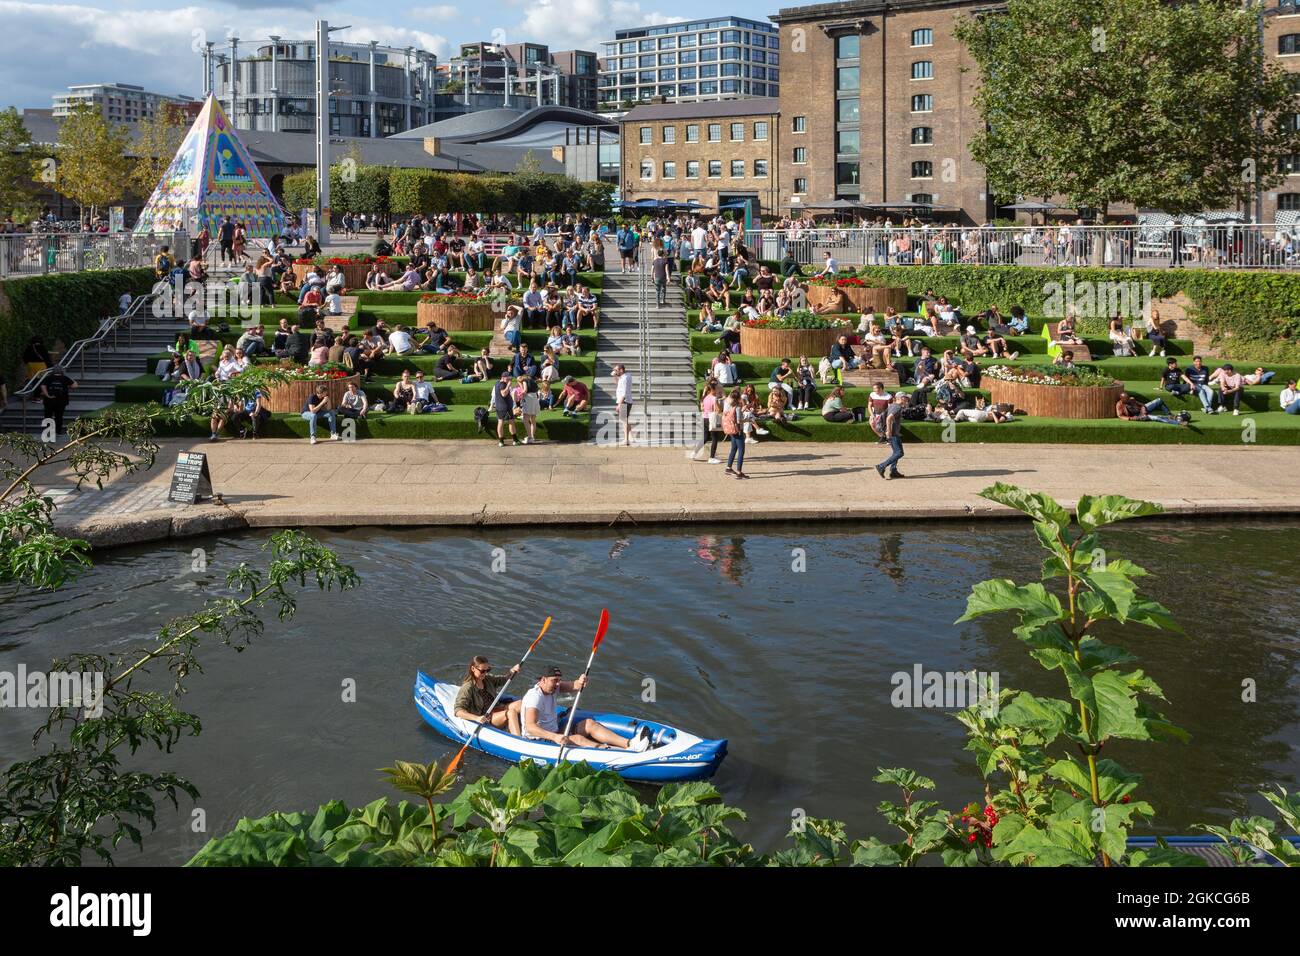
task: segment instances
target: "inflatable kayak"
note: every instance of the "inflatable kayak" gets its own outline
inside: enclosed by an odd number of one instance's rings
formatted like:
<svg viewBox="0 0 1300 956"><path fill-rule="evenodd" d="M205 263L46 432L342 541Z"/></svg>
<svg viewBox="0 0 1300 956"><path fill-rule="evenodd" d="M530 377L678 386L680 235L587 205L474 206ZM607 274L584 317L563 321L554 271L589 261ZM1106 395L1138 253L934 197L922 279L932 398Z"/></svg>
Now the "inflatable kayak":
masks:
<svg viewBox="0 0 1300 956"><path fill-rule="evenodd" d="M702 780L713 776L726 753L727 740L707 740L668 725L623 715L578 709L576 718L593 718L613 731L630 739L642 724L649 728L655 745L642 753L616 749L566 748L565 761L586 762L599 769L615 771L628 780L656 783ZM477 724L453 716L454 701L459 685L435 681L420 671L414 686L414 701L423 719L436 730L459 744L464 744ZM549 741L530 740L510 734L508 730L484 725L470 748L513 762L531 760L544 764L556 764L559 746ZM567 708L559 708L557 715L562 728L567 718ZM503 703L515 698L502 697Z"/></svg>

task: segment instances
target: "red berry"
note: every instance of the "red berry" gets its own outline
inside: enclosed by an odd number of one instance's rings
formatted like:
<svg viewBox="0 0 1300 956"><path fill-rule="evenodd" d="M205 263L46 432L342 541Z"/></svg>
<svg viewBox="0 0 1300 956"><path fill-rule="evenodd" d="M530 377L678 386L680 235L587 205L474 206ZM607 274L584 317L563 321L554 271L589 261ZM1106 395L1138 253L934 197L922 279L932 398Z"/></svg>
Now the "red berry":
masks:
<svg viewBox="0 0 1300 956"><path fill-rule="evenodd" d="M1121 801L1123 804L1127 804L1130 802L1131 796L1126 794Z"/></svg>

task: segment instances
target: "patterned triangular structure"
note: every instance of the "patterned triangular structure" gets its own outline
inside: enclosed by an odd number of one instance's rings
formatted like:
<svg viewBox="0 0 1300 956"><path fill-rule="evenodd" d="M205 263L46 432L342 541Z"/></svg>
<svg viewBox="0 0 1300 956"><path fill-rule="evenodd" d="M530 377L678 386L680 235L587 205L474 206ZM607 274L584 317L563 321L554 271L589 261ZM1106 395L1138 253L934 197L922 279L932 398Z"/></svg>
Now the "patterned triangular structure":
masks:
<svg viewBox="0 0 1300 956"><path fill-rule="evenodd" d="M197 234L206 225L214 236L226 215L244 226L249 237L262 238L283 235L285 228L285 214L245 148L216 98L210 95L140 216L134 230L138 234L152 233L159 234L190 228Z"/></svg>

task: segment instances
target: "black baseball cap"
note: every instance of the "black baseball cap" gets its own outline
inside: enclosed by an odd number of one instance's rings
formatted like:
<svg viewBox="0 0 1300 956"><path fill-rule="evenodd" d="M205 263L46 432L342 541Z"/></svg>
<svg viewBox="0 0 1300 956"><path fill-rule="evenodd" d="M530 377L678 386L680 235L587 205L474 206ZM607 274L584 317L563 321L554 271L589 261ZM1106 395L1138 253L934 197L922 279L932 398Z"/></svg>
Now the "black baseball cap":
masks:
<svg viewBox="0 0 1300 956"><path fill-rule="evenodd" d="M553 677L561 677L562 673L560 667L553 665L544 666L539 676L540 678Z"/></svg>

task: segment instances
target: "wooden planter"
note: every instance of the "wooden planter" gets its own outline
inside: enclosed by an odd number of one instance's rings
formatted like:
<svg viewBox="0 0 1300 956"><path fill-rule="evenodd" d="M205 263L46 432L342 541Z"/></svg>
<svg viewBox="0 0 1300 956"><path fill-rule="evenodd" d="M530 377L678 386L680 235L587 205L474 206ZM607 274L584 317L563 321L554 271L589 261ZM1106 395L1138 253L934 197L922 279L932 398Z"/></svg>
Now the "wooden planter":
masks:
<svg viewBox="0 0 1300 956"><path fill-rule="evenodd" d="M992 403L1009 403L1018 411L1034 416L1074 419L1114 419L1117 400L1124 389L1122 385L1099 387L1077 387L1027 384L986 378Z"/></svg>
<svg viewBox="0 0 1300 956"><path fill-rule="evenodd" d="M372 263L350 263L337 266L344 276L346 286L349 290L365 288L366 280L371 268ZM306 276L316 269L315 265L294 263L292 267L297 284L301 286ZM381 269L388 276L398 276L395 263L390 261L385 263L380 263ZM321 267L328 276L330 266L326 265Z"/></svg>
<svg viewBox="0 0 1300 956"><path fill-rule="evenodd" d="M839 289L827 286L809 285L806 296L809 308L821 308L830 303L832 312L839 312L846 311L846 300Z"/></svg>
<svg viewBox="0 0 1300 956"><path fill-rule="evenodd" d="M444 302L436 301L422 301L417 304L417 319L420 327L425 327L434 321L448 332L467 331L492 331L495 326L496 318L490 299L479 302Z"/></svg>
<svg viewBox="0 0 1300 956"><path fill-rule="evenodd" d="M320 381L291 381L267 390L268 405L273 412L288 413L301 413L308 397L313 393ZM354 374L345 378L329 379L325 380L333 409L337 410L350 382L360 385L360 375Z"/></svg>
<svg viewBox="0 0 1300 956"><path fill-rule="evenodd" d="M817 329L797 329L787 330L740 327L741 352L748 356L787 358L797 362L800 356L805 355L814 360L827 354L839 335L850 332L852 327L847 325L841 328Z"/></svg>
<svg viewBox="0 0 1300 956"><path fill-rule="evenodd" d="M903 287L844 287L839 290L848 304L848 311L862 313L872 308L877 315L882 315L887 307L891 307L900 313L907 312L907 289Z"/></svg>

